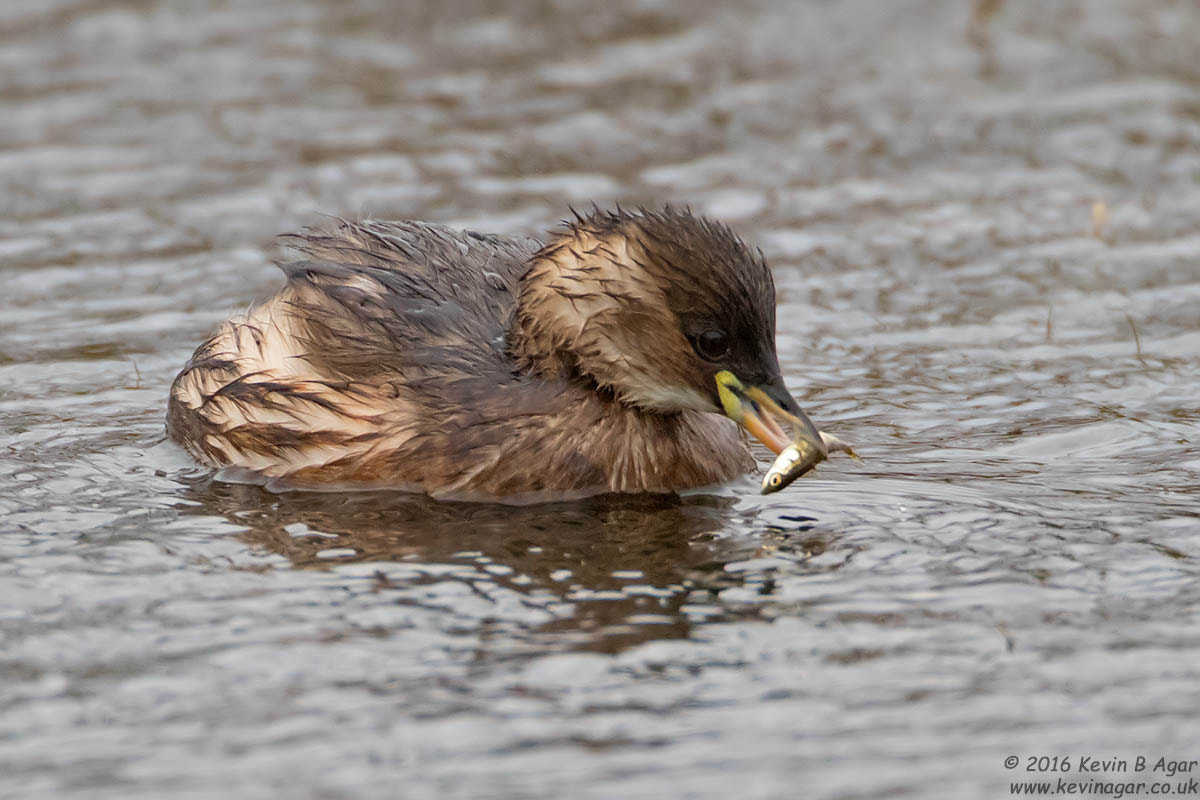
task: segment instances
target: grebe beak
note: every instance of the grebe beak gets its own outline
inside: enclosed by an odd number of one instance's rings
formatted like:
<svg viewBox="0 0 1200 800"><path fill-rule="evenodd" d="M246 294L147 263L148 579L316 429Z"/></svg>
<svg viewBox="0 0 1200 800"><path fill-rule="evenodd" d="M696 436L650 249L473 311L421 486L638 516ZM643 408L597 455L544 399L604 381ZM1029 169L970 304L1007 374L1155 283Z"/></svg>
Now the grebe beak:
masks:
<svg viewBox="0 0 1200 800"><path fill-rule="evenodd" d="M719 395L726 415L738 423L776 454L794 442L804 442L807 446L800 449L808 454L813 466L828 456L828 448L820 433L789 393L781 377L777 377L769 383L746 386L730 371L724 370L715 375ZM780 420L788 423L793 430L793 437L789 438L779 424Z"/></svg>

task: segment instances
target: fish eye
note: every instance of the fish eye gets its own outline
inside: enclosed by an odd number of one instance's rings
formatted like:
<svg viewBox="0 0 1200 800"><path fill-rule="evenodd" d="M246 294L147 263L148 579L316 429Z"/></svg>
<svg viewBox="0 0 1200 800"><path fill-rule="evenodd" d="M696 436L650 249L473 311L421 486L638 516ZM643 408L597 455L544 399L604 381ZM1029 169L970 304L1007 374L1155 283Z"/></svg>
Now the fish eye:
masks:
<svg viewBox="0 0 1200 800"><path fill-rule="evenodd" d="M703 358L710 361L715 361L725 356L729 348L728 336L723 330L706 330L694 339L693 346L696 352Z"/></svg>
<svg viewBox="0 0 1200 800"><path fill-rule="evenodd" d="M770 477L770 485L773 487L778 487L782 481L782 475L777 474Z"/></svg>

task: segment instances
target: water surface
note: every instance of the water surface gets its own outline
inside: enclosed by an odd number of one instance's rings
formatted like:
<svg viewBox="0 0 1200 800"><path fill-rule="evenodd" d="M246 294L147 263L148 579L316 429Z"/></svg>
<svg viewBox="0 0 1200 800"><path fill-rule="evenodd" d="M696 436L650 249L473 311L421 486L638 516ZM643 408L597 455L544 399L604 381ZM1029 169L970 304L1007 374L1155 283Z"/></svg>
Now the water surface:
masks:
<svg viewBox="0 0 1200 800"><path fill-rule="evenodd" d="M450 4L415 12L376 2L186 3L7 0L0 14L0 796L13 797L947 797L1007 797L1007 755L1198 756L1200 695L1200 228L1200 12L1182 2L761 2L737 6L703 2ZM779 350L788 383L816 421L854 444L865 461L835 460L781 494L759 497L756 477L684 498L612 498L520 508L444 503L398 494L277 494L213 481L161 441L166 392L174 373L219 321L277 287L275 235L336 216L427 219L486 230L537 234L588 202L683 203L727 221L771 259L779 289Z"/></svg>

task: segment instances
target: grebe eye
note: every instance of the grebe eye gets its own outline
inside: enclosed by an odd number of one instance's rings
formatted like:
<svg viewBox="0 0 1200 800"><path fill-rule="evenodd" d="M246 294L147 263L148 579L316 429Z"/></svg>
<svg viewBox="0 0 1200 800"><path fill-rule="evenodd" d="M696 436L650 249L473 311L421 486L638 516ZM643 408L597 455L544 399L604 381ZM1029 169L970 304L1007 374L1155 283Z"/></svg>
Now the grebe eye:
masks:
<svg viewBox="0 0 1200 800"><path fill-rule="evenodd" d="M694 348L699 355L707 360L715 361L726 355L729 346L728 337L724 331L716 330L708 330L699 335L694 342Z"/></svg>

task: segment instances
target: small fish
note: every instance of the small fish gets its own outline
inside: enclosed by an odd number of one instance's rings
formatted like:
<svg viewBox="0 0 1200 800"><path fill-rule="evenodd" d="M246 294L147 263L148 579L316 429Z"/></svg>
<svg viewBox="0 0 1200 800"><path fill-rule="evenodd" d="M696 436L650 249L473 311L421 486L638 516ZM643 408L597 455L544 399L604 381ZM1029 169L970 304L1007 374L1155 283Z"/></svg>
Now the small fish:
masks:
<svg viewBox="0 0 1200 800"><path fill-rule="evenodd" d="M799 477L812 469L827 456L807 441L799 440L787 446L781 451L763 479L761 490L761 494L770 494L784 489ZM821 438L829 453L844 452L852 458L859 460L857 455L849 445L831 434L820 432Z"/></svg>
<svg viewBox="0 0 1200 800"><path fill-rule="evenodd" d="M768 494L782 490L799 477L814 468L816 464L825 458L825 454L807 441L800 440L790 444L781 451L763 479L761 493Z"/></svg>

